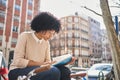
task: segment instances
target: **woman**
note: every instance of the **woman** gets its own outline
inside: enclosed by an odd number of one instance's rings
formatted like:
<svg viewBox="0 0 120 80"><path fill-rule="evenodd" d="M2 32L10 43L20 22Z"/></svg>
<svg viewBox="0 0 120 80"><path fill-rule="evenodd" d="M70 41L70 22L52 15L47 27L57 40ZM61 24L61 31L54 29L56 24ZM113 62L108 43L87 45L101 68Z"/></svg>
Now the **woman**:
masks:
<svg viewBox="0 0 120 80"><path fill-rule="evenodd" d="M45 65L47 65L47 69L49 67L49 70L47 70L43 72L41 72L36 75L32 77L31 76L31 80L70 80L70 70L64 66L54 67L50 67L53 62L51 61L50 52L50 45L48 40L52 37L57 33L59 32L61 28L60 25L60 21L54 16L50 13L46 12L42 12L35 17L34 18L31 23L31 29L34 31L29 32L25 32L21 33L21 34L18 39L17 44L15 48L14 54L14 58L12 63L10 67L9 76L9 80L16 80L19 75L26 75L32 70L38 67ZM70 62L74 62L74 58L73 60Z"/></svg>

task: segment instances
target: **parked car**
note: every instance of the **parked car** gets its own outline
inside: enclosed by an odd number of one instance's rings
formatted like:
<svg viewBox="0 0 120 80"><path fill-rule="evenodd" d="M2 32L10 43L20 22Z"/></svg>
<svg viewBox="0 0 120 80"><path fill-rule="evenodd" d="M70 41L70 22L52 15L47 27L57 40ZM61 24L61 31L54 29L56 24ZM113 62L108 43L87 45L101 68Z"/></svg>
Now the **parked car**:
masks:
<svg viewBox="0 0 120 80"><path fill-rule="evenodd" d="M115 75L111 73L113 65L109 63L97 63L99 64L95 64L88 70L87 74L88 76L88 80L99 80L100 76L102 79L103 80L113 80L112 74L113 75Z"/></svg>
<svg viewBox="0 0 120 80"><path fill-rule="evenodd" d="M70 69L72 74L73 73L84 71L87 71L89 68L77 67L73 67Z"/></svg>
<svg viewBox="0 0 120 80"><path fill-rule="evenodd" d="M88 68L77 67L73 67L69 70L71 70L71 80L86 80L87 79L86 76Z"/></svg>

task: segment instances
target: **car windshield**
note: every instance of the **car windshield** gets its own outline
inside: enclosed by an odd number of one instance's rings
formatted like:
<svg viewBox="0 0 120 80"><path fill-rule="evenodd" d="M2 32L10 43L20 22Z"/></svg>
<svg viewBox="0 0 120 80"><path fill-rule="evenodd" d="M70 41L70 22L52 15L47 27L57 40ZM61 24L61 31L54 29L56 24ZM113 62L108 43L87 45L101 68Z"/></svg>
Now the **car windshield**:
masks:
<svg viewBox="0 0 120 80"><path fill-rule="evenodd" d="M95 65L91 67L90 70L95 70L106 71L110 71L112 68L112 66L110 65Z"/></svg>

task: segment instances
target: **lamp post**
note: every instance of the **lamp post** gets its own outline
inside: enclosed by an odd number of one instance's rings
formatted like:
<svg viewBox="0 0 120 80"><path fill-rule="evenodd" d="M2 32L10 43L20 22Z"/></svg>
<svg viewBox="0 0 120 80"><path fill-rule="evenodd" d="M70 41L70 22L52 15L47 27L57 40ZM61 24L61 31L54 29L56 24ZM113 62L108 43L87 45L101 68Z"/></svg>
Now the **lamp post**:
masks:
<svg viewBox="0 0 120 80"><path fill-rule="evenodd" d="M119 27L118 16L115 16L115 20L116 32L117 36L119 33Z"/></svg>

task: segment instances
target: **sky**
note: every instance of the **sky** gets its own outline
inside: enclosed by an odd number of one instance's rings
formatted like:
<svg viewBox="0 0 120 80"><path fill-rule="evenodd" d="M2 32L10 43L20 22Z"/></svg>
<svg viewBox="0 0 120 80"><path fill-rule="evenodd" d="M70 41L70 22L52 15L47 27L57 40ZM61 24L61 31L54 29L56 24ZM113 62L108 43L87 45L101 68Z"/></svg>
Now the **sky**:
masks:
<svg viewBox="0 0 120 80"><path fill-rule="evenodd" d="M97 15L90 11L86 9L81 7L81 6L85 6L89 8L90 9L91 9L100 14L102 14L101 11L100 5L99 4L99 0L41 0L40 7L40 11L46 11L50 12L59 18L66 16L73 15L76 13L74 12L79 12L77 13L83 17L85 16L89 16L101 23L101 28L105 28L104 25L102 17ZM116 15L116 10L118 14L118 10L120 13L120 8L119 10L115 8L112 8L113 15ZM112 2L109 4L113 4Z"/></svg>

